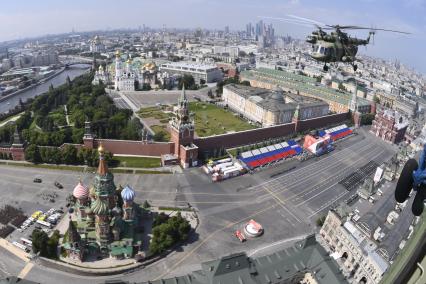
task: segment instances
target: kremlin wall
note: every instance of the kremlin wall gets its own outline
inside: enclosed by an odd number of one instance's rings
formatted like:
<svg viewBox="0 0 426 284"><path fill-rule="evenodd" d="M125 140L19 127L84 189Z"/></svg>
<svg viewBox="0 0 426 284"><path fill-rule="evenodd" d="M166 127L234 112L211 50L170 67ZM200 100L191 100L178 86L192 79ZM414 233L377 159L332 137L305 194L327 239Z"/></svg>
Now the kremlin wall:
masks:
<svg viewBox="0 0 426 284"><path fill-rule="evenodd" d="M82 147L92 149L96 149L101 143L108 152L118 155L128 155L160 157L166 155L172 158L173 163L180 164L185 168L197 165L199 155L210 155L218 150L252 144L261 142L269 139L282 137L306 131L325 127L331 124L338 124L350 119L350 113L348 112L323 116L306 120L299 120L295 119L290 123L231 133L206 137L194 137L195 132L193 119L191 117L188 107L188 102L184 88L178 102L178 107L176 111L176 116L169 124L168 128L171 134L171 142L165 142L135 141L126 140L104 139L98 139L91 134L90 127L90 123L87 123L82 145L74 145L78 148ZM15 134L14 144L9 148L0 148L0 152L9 154L12 153L13 160L24 160L24 146L19 140L19 135Z"/></svg>

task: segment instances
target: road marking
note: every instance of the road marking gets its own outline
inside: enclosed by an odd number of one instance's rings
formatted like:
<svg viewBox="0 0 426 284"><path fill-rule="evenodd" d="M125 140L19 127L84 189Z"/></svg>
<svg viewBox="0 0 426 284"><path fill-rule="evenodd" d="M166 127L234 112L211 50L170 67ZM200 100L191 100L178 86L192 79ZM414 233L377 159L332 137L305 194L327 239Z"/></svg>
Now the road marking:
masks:
<svg viewBox="0 0 426 284"><path fill-rule="evenodd" d="M273 204L270 206L266 207L263 209L246 217L231 223L223 227L218 229L209 235L195 247L179 260L169 269L165 269L166 271L155 279L153 280L156 281L163 278L168 274L172 272L184 261L193 254L216 234L224 230L244 221L250 219L267 211L276 207L279 204Z"/></svg>
<svg viewBox="0 0 426 284"><path fill-rule="evenodd" d="M302 223L302 221L295 215L289 210L284 206L284 201L280 199L277 195L268 188L265 186L264 185L265 190L269 192L276 201L278 202L281 207L285 210L299 222Z"/></svg>
<svg viewBox="0 0 426 284"><path fill-rule="evenodd" d="M28 254L16 247L6 240L2 238L0 238L0 246L7 250L14 255L24 261L27 262L29 261Z"/></svg>
<svg viewBox="0 0 426 284"><path fill-rule="evenodd" d="M10 274L7 269L4 263L0 261L0 271L4 273L6 276L10 275Z"/></svg>
<svg viewBox="0 0 426 284"><path fill-rule="evenodd" d="M34 265L33 263L29 262L28 262L18 275L18 278L24 279L29 272L30 272Z"/></svg>

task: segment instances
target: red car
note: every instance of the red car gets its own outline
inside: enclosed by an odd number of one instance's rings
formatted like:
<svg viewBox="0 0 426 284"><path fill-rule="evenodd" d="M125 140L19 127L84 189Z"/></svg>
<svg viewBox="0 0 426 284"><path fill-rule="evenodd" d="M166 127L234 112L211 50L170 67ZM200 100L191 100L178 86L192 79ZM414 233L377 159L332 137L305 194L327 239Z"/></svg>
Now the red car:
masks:
<svg viewBox="0 0 426 284"><path fill-rule="evenodd" d="M239 230L237 230L236 232L235 230L234 236L238 238L240 241L241 242L247 241L246 240L246 239L243 233Z"/></svg>

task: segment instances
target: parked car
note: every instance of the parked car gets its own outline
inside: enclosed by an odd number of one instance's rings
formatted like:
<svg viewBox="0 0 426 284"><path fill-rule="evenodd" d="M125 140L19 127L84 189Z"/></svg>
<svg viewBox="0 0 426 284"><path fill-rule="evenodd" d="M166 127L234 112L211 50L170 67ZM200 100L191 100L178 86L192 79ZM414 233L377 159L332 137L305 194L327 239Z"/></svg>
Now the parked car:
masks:
<svg viewBox="0 0 426 284"><path fill-rule="evenodd" d="M41 183L42 181L42 179L38 178L34 178L33 181L35 183Z"/></svg>
<svg viewBox="0 0 426 284"><path fill-rule="evenodd" d="M247 241L246 240L246 238L243 233L239 230L237 230L237 232L236 230L234 234L240 241L241 242Z"/></svg>
<svg viewBox="0 0 426 284"><path fill-rule="evenodd" d="M55 180L54 184L57 188L62 189L63 189L63 185L56 181Z"/></svg>

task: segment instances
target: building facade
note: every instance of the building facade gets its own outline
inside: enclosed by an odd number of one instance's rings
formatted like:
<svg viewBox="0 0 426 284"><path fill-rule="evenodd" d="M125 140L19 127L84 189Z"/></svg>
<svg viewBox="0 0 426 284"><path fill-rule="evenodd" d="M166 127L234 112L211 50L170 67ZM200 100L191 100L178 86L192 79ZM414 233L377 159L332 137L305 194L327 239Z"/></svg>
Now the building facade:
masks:
<svg viewBox="0 0 426 284"><path fill-rule="evenodd" d="M292 122L293 119L300 120L306 120L327 115L329 112L328 104L319 100L288 93L284 93L278 86L272 91L265 89L257 88L234 84L224 86L222 98L224 102L229 108L250 120L265 126L270 126Z"/></svg>
<svg viewBox="0 0 426 284"><path fill-rule="evenodd" d="M370 132L374 134L384 140L395 144L403 141L408 125L408 120L403 116L396 111L391 110L387 109L381 111L376 114L371 127Z"/></svg>
<svg viewBox="0 0 426 284"><path fill-rule="evenodd" d="M94 52L98 53L105 52L106 49L104 44L102 42L99 36L97 34L92 41L91 39L90 46L90 52Z"/></svg>
<svg viewBox="0 0 426 284"><path fill-rule="evenodd" d="M320 231L321 236L325 242L327 250L331 251L333 256L341 268L347 276L353 278L354 283L379 283L383 275L389 267L388 262L380 255L376 251L377 245L359 230L352 221L346 221L334 211L329 211L325 221Z"/></svg>
<svg viewBox="0 0 426 284"><path fill-rule="evenodd" d="M183 75L187 74L188 75L193 75L194 79L197 84L205 83L209 83L222 81L223 75L221 71L217 66L213 65L202 64L190 62L172 62L168 63L160 64L160 70L168 73L171 75L176 74Z"/></svg>
<svg viewBox="0 0 426 284"><path fill-rule="evenodd" d="M336 113L345 113L349 111L352 98L351 94L343 91L339 91L320 85L315 78L291 73L284 71L276 70L265 68L258 68L258 69L241 72L240 79L242 81L249 81L251 86L261 88L272 89L278 86L287 92L317 99L328 103L330 111ZM371 110L371 103L365 99L361 98L357 98L357 111L361 113L369 113Z"/></svg>
<svg viewBox="0 0 426 284"><path fill-rule="evenodd" d="M139 68L133 68L132 63L132 59L129 57L126 62L124 67L122 61L120 52L118 51L116 52L115 67L115 76L114 89L117 91L135 91L137 85L143 82L143 75Z"/></svg>

